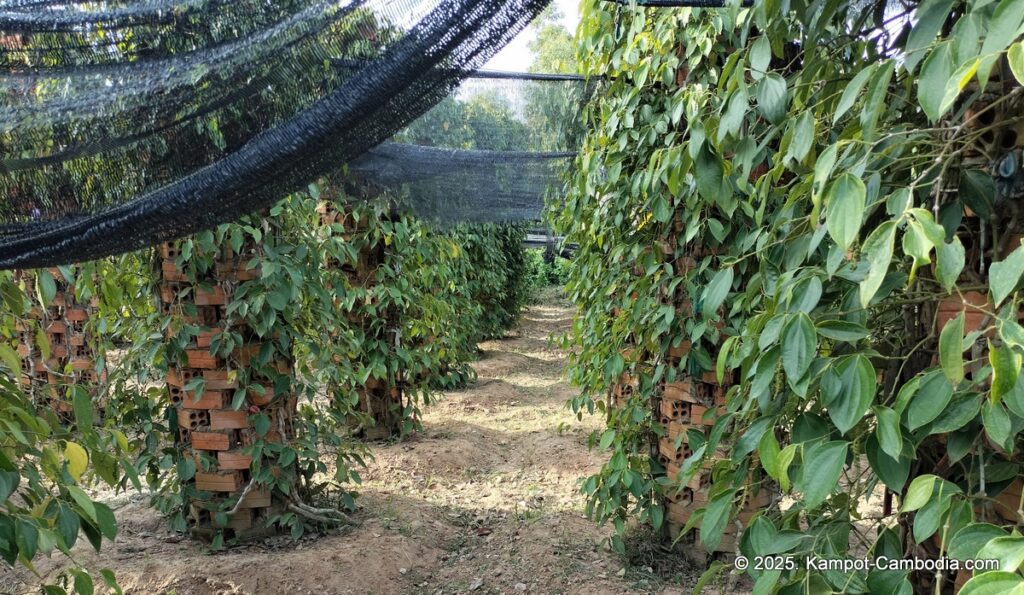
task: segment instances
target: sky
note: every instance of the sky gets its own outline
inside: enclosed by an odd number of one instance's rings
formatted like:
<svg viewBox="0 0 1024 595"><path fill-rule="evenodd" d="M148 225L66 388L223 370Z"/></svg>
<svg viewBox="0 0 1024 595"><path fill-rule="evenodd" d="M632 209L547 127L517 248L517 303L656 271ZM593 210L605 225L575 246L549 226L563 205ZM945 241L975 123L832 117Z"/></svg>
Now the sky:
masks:
<svg viewBox="0 0 1024 595"><path fill-rule="evenodd" d="M532 60L532 55L528 48L528 44L535 36L531 26L524 30L486 64L484 68L490 70L497 70L517 72L526 72ZM552 4L556 6L563 16L562 23L572 35L575 31L579 18L579 0L552 0Z"/></svg>

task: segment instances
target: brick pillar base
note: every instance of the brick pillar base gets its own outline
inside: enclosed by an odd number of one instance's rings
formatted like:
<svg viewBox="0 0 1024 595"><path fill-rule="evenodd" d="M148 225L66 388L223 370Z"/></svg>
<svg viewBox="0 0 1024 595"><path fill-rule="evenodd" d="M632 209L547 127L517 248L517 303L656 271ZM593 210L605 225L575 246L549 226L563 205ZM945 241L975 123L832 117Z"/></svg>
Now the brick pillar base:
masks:
<svg viewBox="0 0 1024 595"><path fill-rule="evenodd" d="M252 246L244 247L241 255L232 254L229 248L221 248L210 271L197 280L177 266L178 244L168 243L160 246L161 283L160 288L162 310L173 319L166 332L169 340L186 331L192 337L181 352L173 354L166 381L177 427L175 442L182 458L195 462L195 474L181 480L192 535L209 540L222 530L226 538L245 539L266 536L274 531L264 525L267 517L285 509L266 487L256 486L252 479L250 447L260 439L255 421L264 413L271 422L261 440L273 443L287 442L294 437L293 421L298 401L293 393L276 394L273 373L291 375L292 359L275 353L269 361L257 366L266 350L264 345L246 325L230 320L226 310L236 284L257 278L260 270L245 266L259 252ZM226 356L216 347L224 331L241 334L243 343ZM221 514L234 509L234 514Z"/></svg>

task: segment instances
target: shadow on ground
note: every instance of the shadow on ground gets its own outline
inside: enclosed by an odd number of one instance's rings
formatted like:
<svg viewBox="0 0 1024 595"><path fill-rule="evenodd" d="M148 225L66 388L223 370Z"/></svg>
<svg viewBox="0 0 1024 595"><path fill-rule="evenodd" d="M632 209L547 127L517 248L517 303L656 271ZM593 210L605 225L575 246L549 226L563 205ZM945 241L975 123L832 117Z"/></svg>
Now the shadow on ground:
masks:
<svg viewBox="0 0 1024 595"><path fill-rule="evenodd" d="M634 572L620 574L624 561L605 546L612 529L598 526L584 517L580 481L600 468L601 454L588 451L585 438L603 422L595 417L579 421L563 405L574 394L561 377L566 355L549 344L547 336L567 330L572 312L565 303L529 308L516 336L483 343L483 357L475 365L480 379L464 390L450 392L425 411L422 431L400 443L375 445L358 497L360 526L329 535L306 537L296 543L284 537L239 546L211 556L201 545L169 532L160 516L139 496L116 501L120 536L98 555L82 542L74 550L76 559L93 570L108 567L115 571L126 593L208 594L261 593L502 593L509 592L562 593L683 592L680 588ZM0 591L33 591L34 577L21 570L15 577L0 577ZM66 561L57 557L38 566L41 572L52 577Z"/></svg>

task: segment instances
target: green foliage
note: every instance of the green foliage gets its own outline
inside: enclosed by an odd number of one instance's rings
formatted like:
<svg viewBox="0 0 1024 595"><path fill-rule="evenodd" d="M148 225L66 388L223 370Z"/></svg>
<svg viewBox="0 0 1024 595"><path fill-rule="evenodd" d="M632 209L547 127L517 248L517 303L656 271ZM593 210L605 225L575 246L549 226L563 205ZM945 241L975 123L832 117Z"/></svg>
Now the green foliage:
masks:
<svg viewBox="0 0 1024 595"><path fill-rule="evenodd" d="M981 522L995 523L991 499L1021 474L1021 418L1017 406L1024 337L1018 333L1019 285L1024 266L1014 251L1000 252L1011 233L996 204L996 186L988 170L968 175L965 160L999 123L960 126L970 111L1019 109L1020 88L994 66L1009 53L1009 72L1019 72L1019 36L1024 13L1018 0L970 3L940 0L885 9L887 3L763 3L712 10L630 8L597 1L585 3L578 36L578 58L585 73L607 77L608 91L587 109L589 132L578 160L573 189L555 220L558 232L580 245L566 291L580 308L570 335L573 380L582 392L571 404L578 412L600 410L608 416L610 459L584 486L592 515L623 530L627 517L656 521L663 497L678 490L650 456L652 440L664 432L649 408L659 382L701 372L737 373L740 383L729 390L725 414L704 434L690 430L694 454L681 463L680 485L722 445L731 456L715 458L707 504L695 517L703 543L716 543L725 519L737 511L738 488L766 473L797 503L759 516L758 526L775 533L796 530L810 537L770 549L749 530L740 543L744 554L847 556L867 525L877 530L866 543L874 552L948 551L951 536ZM762 592L818 591L877 592L871 585L910 589L908 574L820 572L802 567L775 573L748 571ZM936 326L936 303L974 291L991 292L982 328ZM860 505L880 482L904 500L905 535L875 519L862 519ZM1019 574L978 573L964 591L993 592L987 581L1019 589ZM606 395L625 372L638 383L632 400L611 410ZM679 366L668 365L661 356L685 339L694 345ZM692 300L692 312L679 311L661 300L681 287ZM996 93L985 96L977 89L1002 73ZM923 473L942 473L925 490ZM989 219L964 219L965 207Z"/></svg>
<svg viewBox="0 0 1024 595"><path fill-rule="evenodd" d="M536 298L536 294L542 289L549 286L564 286L568 279L571 266L571 261L560 256L554 256L553 261L548 262L544 249L526 249L527 274L531 300Z"/></svg>
<svg viewBox="0 0 1024 595"><path fill-rule="evenodd" d="M294 195L272 209L267 217L251 217L183 241L179 265L186 271L208 271L220 246L260 246L252 262L260 266L260 277L238 284L226 309L229 315L228 329L241 324L255 331L265 346L249 366L234 362L239 387L259 391L268 379L276 395L295 393L300 396L299 421L295 439L283 445L260 439L250 448L263 458L255 457L252 470L256 483L273 489L282 499L329 497L340 507L352 508L352 495L345 490L329 495L313 479L331 470L321 453L335 452L333 481L338 485L360 482L357 469L369 452L346 429L353 420L367 428L376 421L359 407L359 394L372 379L402 387L403 403L385 415L404 433L415 429L422 404L430 404L435 388L458 384L471 375L467 363L475 356L477 340L502 334L517 322L526 292L521 230L495 226L456 229L449 233L434 233L415 219L391 214L385 200L370 201L355 205L346 216L359 230L317 224L316 201L309 195ZM176 515L178 526L191 488L172 479L162 485L161 509ZM359 267L364 254L383 249L383 261L373 272L373 283L354 284L344 270ZM199 328L178 328L168 346L171 361ZM277 352L295 361L294 379L268 367ZM211 346L228 357L241 337L228 333ZM292 527L292 535L302 535L303 519L285 513L275 521ZM180 480L188 479L195 469L175 464ZM316 397L326 387L331 398L325 401ZM162 461L175 454L165 444ZM319 186L312 186L311 193L319 196ZM235 407L243 405L236 391Z"/></svg>
<svg viewBox="0 0 1024 595"><path fill-rule="evenodd" d="M131 480L138 486L138 478L132 463L132 448L127 436L112 419L95 417L88 393L80 387L67 387L62 395L74 404L73 419L61 418L53 408L41 405L17 383L22 370L18 356L13 355L13 343L20 334L17 328L30 328L36 323L29 315L31 309L47 306L57 290L48 288L53 282L52 275L35 275L37 287L28 287L9 272L0 272L0 290L4 305L0 313L0 336L5 357L0 368L0 557L7 566L21 565L35 573L33 561L39 555L49 556L55 551L68 555L82 534L98 552L104 539L113 540L118 532L112 511L104 504L91 499L83 489L100 485L117 486ZM72 584L79 593L91 593L93 580L89 572L76 564L57 581ZM80 275L71 281L79 296L88 296L87 275ZM95 576L113 589L118 589L112 572L102 569ZM53 592L63 592L57 584L46 587Z"/></svg>
<svg viewBox="0 0 1024 595"><path fill-rule="evenodd" d="M460 226L448 233L458 247L458 253L463 256L462 278L473 303L481 305L481 309L471 321L473 342L485 339L501 337L519 322L522 307L528 302L530 290L526 255L522 243L525 236L525 227L486 224L475 226Z"/></svg>
<svg viewBox="0 0 1024 595"><path fill-rule="evenodd" d="M560 22L562 15L554 5L549 5L541 15L536 18L531 26L536 36L529 44L530 51L534 54L534 59L529 68L529 72L540 73L557 73L574 74L578 73L578 69L572 35Z"/></svg>
<svg viewBox="0 0 1024 595"><path fill-rule="evenodd" d="M264 216L253 216L180 241L179 269L195 280L212 267L220 248L259 247L242 260L259 266L259 277L236 283L224 332L215 336L211 349L231 359L240 340L239 325L250 328L265 345L247 366L232 361L239 387L234 407L243 407L245 390L299 395L299 410L293 439L285 443L260 438L252 445L254 481L285 498L315 499L350 510L368 449L351 435L351 420L372 423L358 407L358 390L374 377L402 386L404 402L397 414L404 432L412 430L438 387L453 386L469 377L478 339L501 335L516 323L529 289L522 228L478 225L441 233L410 217L392 215L385 201L360 201L351 216L364 224L356 234L320 225L315 209L320 186L312 185L309 194L292 195ZM201 328L156 307L159 272L150 250L77 266L76 292L84 301L96 297L97 309L88 322L97 353L118 353L94 402L82 390L68 389L77 423L69 426L18 388L17 324L29 324L28 310L53 298L52 277L43 270L32 287L18 286L10 273L0 273L0 294L4 303L0 324L0 550L6 564L30 565L35 555L68 550L83 532L95 547L117 533L113 515L104 504L90 500L81 489L101 482L120 489L148 487L156 492L154 502L178 530L185 530L184 508L191 489L185 483L201 465L180 456L170 439L175 425L163 378ZM383 245L385 256L370 285L352 284L341 267L357 265L361 252ZM312 525L288 511L272 520L299 536ZM63 586L85 592L89 574L75 567ZM291 376L271 368L277 353L296 362ZM267 416L255 413L252 420L264 438L270 429ZM102 579L112 585L114 576L103 570Z"/></svg>

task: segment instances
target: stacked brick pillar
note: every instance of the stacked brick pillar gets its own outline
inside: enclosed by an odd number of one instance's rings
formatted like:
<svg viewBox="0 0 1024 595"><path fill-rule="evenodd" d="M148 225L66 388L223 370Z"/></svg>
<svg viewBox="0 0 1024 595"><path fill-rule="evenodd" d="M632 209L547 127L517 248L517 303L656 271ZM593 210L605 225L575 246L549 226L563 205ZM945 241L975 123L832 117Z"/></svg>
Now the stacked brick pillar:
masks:
<svg viewBox="0 0 1024 595"><path fill-rule="evenodd" d="M65 387L75 385L93 392L106 377L105 370L96 371L95 342L88 337L87 323L97 307L95 299L86 302L77 300L73 286L57 268L45 271L54 281L57 293L46 308L34 307L26 319L18 324L19 339L17 349L21 362L22 373L19 380L22 387L32 395L38 406L53 409L65 422L73 418L71 402L65 397ZM33 292L37 281L35 273L20 270L17 275L25 284L27 291Z"/></svg>
<svg viewBox="0 0 1024 595"><path fill-rule="evenodd" d="M166 243L159 247L161 271L160 296L162 311L173 319L167 331L169 339L186 332L191 339L182 351L173 353L166 380L177 428L176 443L182 457L195 461L195 476L182 480L182 492L187 500L187 516L193 535L210 539L220 530L227 536L242 539L266 535L265 518L282 510L268 488L252 483L250 446L258 441L285 442L294 436L293 421L297 403L294 394L275 394L274 374L291 375L291 359L276 353L265 363L265 345L244 324L231 320L226 309L238 284L259 277L259 269L248 268L247 263L259 252L252 246L244 246L241 254L235 254L227 247L221 248L210 271L197 279L181 270L178 243ZM217 346L224 331L241 334L244 342L225 356ZM261 412L270 419L270 429L260 438L253 421ZM235 509L226 519L216 513Z"/></svg>
<svg viewBox="0 0 1024 595"><path fill-rule="evenodd" d="M662 356L668 366L677 370L675 379L660 386L653 403L655 419L659 420L665 431L658 441L655 456L673 483L679 479L680 465L694 453L689 444L689 429L708 436L717 417L724 412L727 390L734 380L728 372L720 383L714 372L702 371L691 373L693 365L684 366L684 360L692 346L690 340L681 340L679 344L670 346ZM716 462L728 458L728 445L720 445L714 453L706 453L705 465L678 490L670 488L666 496L666 524L671 538L676 539L697 510L707 506L712 469ZM753 484L748 491L737 516L739 523L729 522L715 551L708 552L700 542L696 531L691 531L679 539L679 545L694 561L705 562L710 558L726 558L737 552L742 529L758 511L772 504L772 495L769 489ZM679 250L673 236L663 247L664 253L676 255L674 267L676 275L684 275L712 252L699 245ZM693 306L684 284L679 284L674 294L663 296L663 301L676 309L678 319L694 316ZM674 222L674 236L683 232L683 223L678 216Z"/></svg>
<svg viewBox="0 0 1024 595"><path fill-rule="evenodd" d="M339 209L336 202L326 201L319 205L317 211L323 226L332 226L332 233L339 233L344 241L355 243L359 250L356 261L343 263L329 262L328 266L340 268L351 287L370 289L377 284L377 269L385 262L386 252L383 242L370 242L368 237L369 221L359 218L352 208ZM402 415L402 397L401 378L399 373L396 384L392 385L386 380L373 377L368 378L364 386L356 389L359 395L359 409L372 421L372 425L360 424L359 420L352 420L353 427L359 427L359 435L365 439L378 440L398 435L401 431ZM349 316L350 323L362 329L366 337L372 336L390 343L401 339L396 335L398 326L395 313L388 313L383 327L386 336L379 337L382 325L360 312L358 302Z"/></svg>

